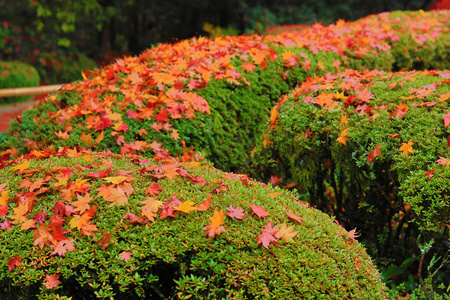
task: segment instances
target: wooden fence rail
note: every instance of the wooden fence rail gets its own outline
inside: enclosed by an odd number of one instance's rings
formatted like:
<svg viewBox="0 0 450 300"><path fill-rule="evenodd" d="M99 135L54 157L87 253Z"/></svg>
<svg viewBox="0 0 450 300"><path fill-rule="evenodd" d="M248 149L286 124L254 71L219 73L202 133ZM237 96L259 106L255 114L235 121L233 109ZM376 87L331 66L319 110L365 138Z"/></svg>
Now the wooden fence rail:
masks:
<svg viewBox="0 0 450 300"><path fill-rule="evenodd" d="M0 98L9 97L25 96L30 95L35 95L51 93L60 90L63 85L62 84L58 84L56 85L51 85L35 87L13 88L4 89L0 89Z"/></svg>

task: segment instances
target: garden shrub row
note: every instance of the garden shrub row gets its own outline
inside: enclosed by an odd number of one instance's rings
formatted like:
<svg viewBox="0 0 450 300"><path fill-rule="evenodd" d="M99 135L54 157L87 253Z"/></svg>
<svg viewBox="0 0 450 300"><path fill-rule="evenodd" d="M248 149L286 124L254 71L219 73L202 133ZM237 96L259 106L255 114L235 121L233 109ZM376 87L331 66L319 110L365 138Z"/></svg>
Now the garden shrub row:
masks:
<svg viewBox="0 0 450 300"><path fill-rule="evenodd" d="M33 67L25 63L5 61L0 61L0 89L11 88L17 88L35 86L39 86L40 80L39 74L37 72ZM34 96L20 96L16 97L12 97L0 98L0 104L30 100Z"/></svg>
<svg viewBox="0 0 450 300"><path fill-rule="evenodd" d="M75 170L81 171L84 177L95 178L90 184L95 185L95 189L102 188L97 195L96 201L103 199L109 202L118 201L142 201L142 189L145 197L147 188L141 187L141 194L127 194L127 184L135 181L122 178L130 175L122 170L134 170L133 177L145 178L152 170L160 173L152 176L156 178L167 180L168 188L166 194L162 194L167 207L180 203L174 201L180 197L168 195L184 186L179 180L193 181L194 187L189 187L181 197L187 201L192 197L196 199L195 203L199 203L208 196L195 197L196 189L210 186L200 180L214 173L234 181L230 183L212 180L217 186L213 192L225 196L220 189L225 189L227 193L234 188L246 190L246 185L252 186L249 193L241 197L234 191L231 198L236 202L236 198L248 199L238 205L246 208L244 212L249 213L250 204L261 206L273 206L271 215L280 215L274 211L282 212L278 206L287 203L285 207L295 207L295 201L282 191L269 189L261 186L254 187L246 181L246 177L231 178L239 175L224 174L207 167L198 169L207 171L199 173L200 177L189 176L182 170L173 170L184 162L196 162L203 155L214 163L217 168L234 171L245 171L252 176L265 177L280 171L284 171L281 175L285 180L294 176L293 165L285 164L284 170L282 162L287 158L280 158L277 154L278 149L273 148L279 135L275 133L281 121L275 124L281 115L281 106L271 110L274 104L286 93L296 85L302 82L310 83L320 80L329 82L324 86L309 86L316 92L322 88L331 88L333 80L358 73L347 68L362 69L373 68L385 70L394 70L402 68L448 68L448 40L449 35L448 24L450 19L445 11L428 13L420 12L401 12L387 13L368 17L353 23L341 21L334 25L326 26L316 24L299 32L290 32L268 36L246 36L217 38L213 40L198 38L180 42L173 45L161 45L146 51L138 57L127 57L101 69L85 74L85 80L64 86L61 92L50 96L40 102L11 124L11 129L4 143L4 151L0 153L3 157L1 164L7 173L6 178L25 175L33 177L34 181L16 183L22 179L8 181L8 186L12 185L11 192L4 193L6 204L2 227L7 228L8 224L19 218L20 227L24 226L24 233L28 230L29 238L39 239L39 235L45 235L51 242L50 233L39 232L40 224L35 236L31 237L29 225L34 221L27 221L25 217L32 212L22 213L20 217L19 203L32 196L23 194L27 189L42 190L37 199L45 198L49 206L54 207L56 202L63 201L64 207L75 201L81 201L76 194L85 199L81 194L86 194L85 190L76 190L83 184L81 178L75 185L62 181L57 187L62 185L72 186L72 195L68 195L69 199L64 199L66 193L54 195L53 190L47 189L55 185L49 177L51 173L44 165L59 161ZM182 290L191 288L202 297L217 298L227 297L242 298L266 298L265 290L271 290L263 280L252 283L255 279L267 276L266 272L250 276L239 274L239 280L244 277L248 281L248 288L236 288L228 283L228 279L219 280L228 276L222 267L210 268L219 270L222 276L217 276L209 269L196 272L198 270L185 271L187 266L183 261L197 255L196 244L206 247L198 240L193 238L194 234L185 234L193 240L182 240L184 244L193 246L180 249L180 244L174 244L173 251L180 251L182 259L174 261L167 266L159 261L155 262L155 268L143 266L144 274L132 279L127 275L122 282L133 281L130 286L111 280L113 269L94 272L95 266L80 264L80 268L84 268L79 274L86 277L77 281L67 273L56 275L57 270L53 269L51 274L42 272L35 276L32 284L20 291L23 295L35 289L41 289L41 284L46 277L44 287L56 285L55 279L61 278L64 286L73 286L74 290L65 291L63 295L76 294L82 290L89 296L96 292L105 297L109 296L108 291L124 297L129 294L124 290L132 290L138 296L149 294L161 297L166 297L178 289L182 296L187 298L193 292ZM374 287L364 286L359 288L353 279L341 278L343 274L354 274L353 265L359 274L363 270L357 262L350 260L341 261L343 257L337 256L336 260L330 263L324 261L323 265L336 267L336 263L341 264L348 263L340 270L346 270L338 274L327 268L322 275L322 262L311 268L321 272L312 274L311 282L316 282L320 276L332 276L314 286L302 281L309 277L302 273L291 280L300 283L296 285L291 281L284 286L291 294L285 297L274 285L277 297L288 298L292 295L292 288L301 289L293 291L303 298L353 298L358 297L371 299L385 296L382 291L384 285L379 285L377 272L368 264L368 272L365 276L373 275L369 280L365 277L358 278L357 282L368 282ZM145 222L145 218L133 211L133 215L126 215L129 210L120 210L123 205L111 206L121 212L119 213L108 206L108 212L113 216L105 226L103 233L95 232L95 236L85 234L93 246L109 250L111 245L108 239L111 233L109 227L120 223L124 215L129 221L127 226L132 225L138 234L145 235L159 220L147 224L144 231L137 223ZM376 231L385 229L372 227L368 230L365 222L359 214L366 214L366 211L356 211L354 205L347 211L334 209L332 205L322 205L327 212L338 212L337 216L348 229L347 224L357 224L364 234L375 238L375 247L371 244L366 244L370 251L377 248L376 239L389 246ZM122 161L119 155L113 155L110 151L117 152L126 155L141 153L147 156L154 155L156 159L161 160L169 155L178 155L180 163L172 162L161 167L145 167L144 159L131 156L131 160ZM262 249L257 242L237 249L244 252L248 250L252 255L252 263L264 262L264 268L273 264L271 255L265 260L261 260L261 255L255 249L273 252L281 248L270 246L266 249ZM190 214L178 213L182 217L199 216L191 223L180 224L197 232L206 227L212 214L206 215L195 212ZM404 206L403 216L398 223L387 229L393 231L399 228L395 235L417 236L416 232L403 231L404 226L412 216L412 210ZM312 237L320 241L305 252L309 255L329 254L328 249L331 240L321 240L326 234L320 233ZM210 220L216 224L217 234L212 243L206 237L207 245L219 245L214 249L202 248L209 255L217 255L223 257L219 249L222 244L216 242L220 238L225 237L225 232L221 232L221 222ZM157 283L150 284L160 273L150 274L149 268L156 272L173 274L179 283L177 287L169 282L167 290ZM100 170L99 161L95 161L96 154L84 151L82 147L92 147L98 150L108 150L99 156L111 156L112 163L106 163L106 169ZM332 232L331 237L339 236L334 228L341 230L345 238L345 232L323 215L323 219L314 224L325 231ZM174 231L173 239L165 240L163 236L158 243L167 243L168 248L173 243L180 242L177 237L187 232L164 225L156 229ZM115 243L128 245L144 243L146 248L155 249L148 239L143 241L136 236L136 240L128 240L123 236ZM275 232L268 227L267 219L256 218L254 214L249 214L255 219L250 227L254 229L262 226L267 229L264 233ZM11 257L2 265L12 267L11 274L15 274L21 270L17 265L23 258ZM289 243L281 245L288 247L286 252L276 258L291 257L287 253L291 251L299 251L299 245L308 245L308 242L301 241L293 246ZM267 189L268 193L275 195L271 198L265 197L248 200L258 194L253 188ZM113 181L110 194L102 194L104 176ZM446 233L441 231L431 232L424 231L427 242L433 237L441 239ZM217 213L233 202L226 197L219 197ZM326 102L331 97L335 100L341 100L347 97L357 101L345 93L339 95L334 93L320 99ZM347 182L339 182L343 185L344 191L335 190L342 195L360 192L359 190L352 191ZM72 220L82 219L81 215L86 214L85 218L90 218L88 212L79 213L75 210L68 215L65 222L73 214ZM345 246L340 244L332 255L351 255L352 250L336 250ZM18 160L7 161L25 152L31 152L24 161ZM292 273L286 274L287 266L294 263L291 261L278 270L284 276L293 277ZM324 199L332 204L334 190L328 187L326 195L331 199ZM344 172L355 172L354 167L342 170L333 170L337 174L348 175ZM43 147L57 149L61 147L78 147L73 149L65 148L57 152L53 150L37 151ZM130 250L118 250L117 255L128 257ZM386 184L387 191L396 189L396 182ZM5 287L12 284L10 275L5 275ZM276 130L267 134L267 127L270 121ZM324 258L306 258L307 262L320 262ZM410 205L423 200L410 196ZM98 274L98 280L90 281L87 276L95 276L90 274ZM363 250L359 255L361 261L367 261ZM146 277L147 283L137 284L142 276ZM274 169L265 169L268 164L277 163ZM343 216L355 217L356 221L352 223ZM53 253L54 249L49 249L44 245L41 250ZM28 158L34 164L30 170L26 162ZM363 176L372 176L378 174L371 170ZM78 251L69 251L64 255L78 255ZM114 256L106 256L105 260L97 259L106 266L106 260ZM35 246L27 249L38 251L39 241ZM372 207L362 205L369 211L376 208L374 203ZM372 76L363 82L369 87ZM307 209L319 214L316 210L304 207L300 203L301 209ZM203 285L203 278L209 278L208 285ZM256 294L255 285L261 290L263 294ZM392 170L384 168L384 174L391 174ZM308 294L302 294L304 286L308 287ZM373 181L367 180L362 183L371 186ZM129 208L139 211L138 207L130 204ZM56 252L50 258L42 259L46 261L58 256ZM372 161L369 167L378 166L376 161ZM445 200L445 190L438 195ZM107 209L105 204L95 202L99 209L100 205ZM59 213L47 214L49 223L51 217ZM298 273L303 268L294 267L294 272ZM55 251L60 242L53 241ZM313 75L323 75L323 77L311 79ZM315 206L326 203L312 201ZM61 243L70 248L72 242ZM87 283L90 288L85 285L89 292L80 286ZM325 166L333 168L332 160ZM115 163L119 168L117 172L113 171ZM270 224L282 224L281 219ZM71 228L69 220L69 228L75 232L76 224ZM194 258L195 266L202 264ZM350 288L340 281L342 279L349 284ZM433 76L437 77L442 74L436 71ZM60 156L69 156L71 160L66 160ZM436 208L436 216L443 212ZM375 78L379 71L370 73ZM352 239L348 240L348 233L346 240L357 245ZM302 133L309 136L310 129ZM14 215L10 217L5 216L12 211ZM349 236L356 237L355 230ZM219 289L212 288L213 285L219 285ZM397 108L399 114L403 113L402 109ZM419 184L426 185L428 181L423 181ZM333 187L333 182L324 184ZM423 215L423 218L433 218L428 215ZM297 180L296 184L299 188L301 182ZM327 116L320 115L319 121ZM243 228L237 227L240 232L244 232ZM288 185L293 186L293 182L289 180ZM230 282L237 282L233 276ZM90 163L80 163L87 159ZM177 177L172 180L164 177ZM386 201L387 205L396 204ZM90 165L94 170L86 169ZM286 198L277 198L284 194ZM321 244L325 248L316 248ZM254 272L261 272L257 267ZM166 282L163 277L159 282ZM350 216L349 211L356 212ZM95 228L101 227L97 222ZM21 245L27 243L22 239ZM136 162L139 168L133 167ZM149 257L141 256L148 261ZM292 123L294 130L297 125ZM24 278L32 275L27 273ZM138 190L133 185L133 191ZM410 195L416 195L414 190ZM301 211L295 211L298 216ZM234 242L232 238L227 243ZM101 242L99 247L95 242ZM135 265L128 270L134 270ZM105 158L101 162L105 165ZM22 205L22 212L26 208ZM374 220L367 220L368 224ZM386 253L379 253L380 257ZM5 185L3 192L7 191ZM66 167L63 172L68 172ZM291 199L292 204L286 199ZM65 265L68 270L70 265ZM351 85L351 81L345 83ZM405 195L409 192L405 189ZM78 229L81 233L81 225ZM57 166L54 171L58 172ZM145 182L144 178L139 181ZM68 229L66 224L63 228ZM431 82L427 85L433 86ZM213 266L217 265L212 261ZM270 239L267 235L262 235ZM235 254L240 256L245 254Z"/></svg>
<svg viewBox="0 0 450 300"><path fill-rule="evenodd" d="M377 259L395 259L399 266L406 258L417 257L416 272L421 253L428 254L423 259L423 275L428 275L424 268L434 259L442 264L449 252L450 206L449 194L450 134L448 126L450 122L450 71L414 71L393 73L378 71L357 72L351 69L337 74L308 79L290 94L282 98L274 108L266 146L254 153L277 162L271 172L278 178L283 178L282 185L295 186L310 204L336 217L345 226L361 228L361 238L371 256ZM441 270L441 283L449 284L450 277L448 265ZM434 248L422 250L431 243Z"/></svg>
<svg viewBox="0 0 450 300"><path fill-rule="evenodd" d="M385 287L376 268L362 246L354 240L357 236L354 231L348 232L323 213L298 200L286 191L253 181L246 176L222 172L205 163L181 163L172 158L152 159L134 155L119 155L106 151L101 153L67 148L35 151L20 158L4 163L0 170L0 178L8 178L0 187L0 245L2 252L0 263L0 298L5 299L68 299L110 299L240 299L386 299Z"/></svg>
<svg viewBox="0 0 450 300"><path fill-rule="evenodd" d="M213 39L196 38L171 45L163 44L148 50L137 57L128 57L89 74L85 80L65 86L61 92L47 98L32 109L25 112L22 118L11 124L10 137L6 142L7 148L17 147L20 153L44 146L48 147L71 146L90 146L122 153L138 152L155 154L167 152L188 158L190 148L202 153L219 168L228 171L250 171L250 154L255 145L262 143L266 124L269 120L269 111L280 97L309 76L341 71L345 68L365 69L372 68L387 70L406 67L445 67L449 36L448 26L449 18L445 11L431 12L395 12L372 16L352 23L342 21L330 26L314 25L300 32L283 33L278 35L226 37Z"/></svg>

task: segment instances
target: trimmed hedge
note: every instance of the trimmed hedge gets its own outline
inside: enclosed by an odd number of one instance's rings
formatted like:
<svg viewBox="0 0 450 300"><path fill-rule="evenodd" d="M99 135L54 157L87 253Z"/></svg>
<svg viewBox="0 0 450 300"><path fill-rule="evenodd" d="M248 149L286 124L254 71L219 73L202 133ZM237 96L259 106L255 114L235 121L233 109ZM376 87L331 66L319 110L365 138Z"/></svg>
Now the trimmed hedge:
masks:
<svg viewBox="0 0 450 300"><path fill-rule="evenodd" d="M378 71L359 72L352 70L347 70L339 74L309 79L278 103L273 110L271 128L268 134L267 147L254 152L263 156L265 160L277 160L277 164L273 165L273 173L284 180L281 184L296 188L305 195L310 204L334 216L346 226L361 228L363 241L372 257L397 259L398 266L407 258L417 256L427 243L435 243L425 261L434 259L447 252L450 226L450 204L448 193L450 144L449 117L450 71L417 71L393 73ZM429 249L421 254L428 254Z"/></svg>
<svg viewBox="0 0 450 300"><path fill-rule="evenodd" d="M0 186L0 245L2 252L0 263L0 296L4 299L64 299L69 296L73 299L109 298L122 299L146 298L150 299L269 299L385 299L384 286L375 267L361 245L355 241L355 231L348 232L323 213L310 207L285 191L252 181L247 176L222 172L208 165L199 163L180 163L170 158L155 160L137 156L124 156L105 152L99 153L62 147L58 152L53 150L35 151L19 159L2 163L0 177L9 179Z"/></svg>
<svg viewBox="0 0 450 300"><path fill-rule="evenodd" d="M8 148L18 147L21 153L43 146L51 147L83 145L124 153L137 152L156 154L169 152L174 155L185 155L188 147L206 155L219 169L250 171L250 152L263 141L264 124L269 121L269 111L279 98L297 84L313 74L321 75L349 68L373 68L389 70L402 67L415 66L410 57L419 57L423 68L431 67L436 61L442 68L448 60L429 60L421 55L434 57L447 55L449 47L445 47L449 34L448 27L449 17L444 10L430 13L414 12L383 14L366 18L352 23L340 22L330 26L314 25L302 31L269 36L246 36L218 38L214 40L200 38L183 41L172 45L160 45L143 53L138 57L128 57L97 71L93 71L86 80L66 86L63 91L48 98L23 114L21 121L12 124L9 139L5 142Z"/></svg>
<svg viewBox="0 0 450 300"><path fill-rule="evenodd" d="M0 89L39 86L40 80L39 74L37 73L36 69L29 65L24 63L8 61L0 61ZM14 97L0 98L0 103L9 103L14 102L25 101L33 99L33 96L20 96Z"/></svg>

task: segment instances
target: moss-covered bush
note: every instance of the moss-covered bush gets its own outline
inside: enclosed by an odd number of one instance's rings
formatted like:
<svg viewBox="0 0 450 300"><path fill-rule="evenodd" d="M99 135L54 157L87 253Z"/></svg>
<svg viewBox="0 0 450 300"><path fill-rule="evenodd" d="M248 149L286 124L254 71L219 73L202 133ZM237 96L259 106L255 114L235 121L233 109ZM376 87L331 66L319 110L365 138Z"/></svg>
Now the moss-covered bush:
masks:
<svg viewBox="0 0 450 300"><path fill-rule="evenodd" d="M8 178L0 186L0 245L2 252L0 263L0 295L2 299L61 299L65 296L75 299L107 298L124 299L144 298L149 299L291 299L382 299L386 297L378 272L360 244L355 239L355 231L348 232L323 213L310 207L285 191L252 181L247 176L222 172L208 165L195 162L181 163L171 158L162 158L157 161L138 156L123 156L107 152L97 153L78 149L62 148L58 152L53 150L34 151L22 158L11 161L2 161L0 178Z"/></svg>
<svg viewBox="0 0 450 300"><path fill-rule="evenodd" d="M361 229L363 240L372 256L395 259L399 265L408 257L420 255L419 249L434 239L435 246L430 253L441 254L448 252L450 203L447 195L449 140L448 116L450 91L448 71L419 71L392 73L378 71L362 72L347 70L337 75L331 75L307 80L289 95L281 99L275 108L268 137L267 147L253 153L279 162L274 165L273 173L291 187L296 186L311 204L335 216L344 225ZM425 259L432 260L430 254ZM448 273L445 280L449 280Z"/></svg>
<svg viewBox="0 0 450 300"><path fill-rule="evenodd" d="M18 62L4 61L0 61L0 89L11 88L17 88L35 86L39 86L40 80L39 74L37 72L33 67L27 64ZM33 98L33 96L19 96L17 97L12 97L0 98L0 104L5 103L24 101L29 100Z"/></svg>
<svg viewBox="0 0 450 300"><path fill-rule="evenodd" d="M7 147L18 147L21 153L42 146L53 147L82 145L124 153L135 152L185 154L188 147L206 155L219 169L250 171L250 154L253 148L263 143L264 124L269 121L270 109L282 95L309 76L342 71L345 67L362 69L371 68L390 70L402 59L401 52L393 53L395 43L417 43L418 38L425 46L436 47L441 53L449 50L441 48L448 33L445 23L449 20L448 14L441 11L430 13L397 13L391 20L388 14L351 23L341 21L334 25L326 26L316 24L300 32L291 32L268 36L253 36L223 37L212 40L201 38L187 40L171 45L160 45L136 57L127 57L90 74L86 80L66 86L61 93L49 97L22 115L21 121L12 124L9 138L6 142ZM412 21L417 23L416 29L432 33L418 36L409 30ZM408 51L407 56L416 54ZM393 26L387 26L390 19ZM422 68L430 67L423 63Z"/></svg>

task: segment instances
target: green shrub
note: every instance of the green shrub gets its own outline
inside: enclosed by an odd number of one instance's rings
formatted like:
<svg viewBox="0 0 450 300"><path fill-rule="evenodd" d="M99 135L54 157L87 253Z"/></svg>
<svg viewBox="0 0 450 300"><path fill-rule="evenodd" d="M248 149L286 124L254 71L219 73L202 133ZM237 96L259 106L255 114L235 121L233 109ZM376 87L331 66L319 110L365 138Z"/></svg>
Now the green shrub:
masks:
<svg viewBox="0 0 450 300"><path fill-rule="evenodd" d="M393 260L398 266L408 257L420 255L419 248L434 240L433 250L423 260L430 262L433 255L438 256L447 253L449 233L449 206L445 160L449 156L447 118L450 89L448 83L449 71L437 71L386 73L378 71L362 72L347 70L339 75L309 79L275 107L276 117L272 119L268 148L253 152L270 158L278 163L273 165L273 174L284 179L283 183L297 188L312 205L334 216L344 225L361 229L363 241L372 257ZM443 280L449 282L448 270Z"/></svg>
<svg viewBox="0 0 450 300"><path fill-rule="evenodd" d="M309 76L342 71L346 67L362 69L371 68L391 70L395 63L395 56L390 50L400 32L405 32L412 21L409 15L392 19L398 29L382 27L389 15L384 14L380 17L367 18L353 23L340 22L329 26L316 24L300 32L291 32L270 36L253 36L223 37L212 40L202 38L187 40L171 45L163 44L144 52L138 57L127 57L100 70L92 71L86 80L66 86L59 94L53 96L23 114L21 123L11 124L10 137L6 142L7 147L19 147L21 153L40 146L52 147L83 145L124 153L142 151L154 154L169 152L174 155L185 155L188 148L203 153L220 168L225 170L254 172L254 176L262 176L258 170L252 170L250 155L254 147L263 143L264 124L268 122L270 109L282 95ZM442 11L416 16L422 18L421 24L428 30L439 33L445 31L444 22L449 19ZM442 39L441 35L433 35L436 45ZM430 25L426 25L427 20L440 20ZM416 37L411 35L414 42Z"/></svg>
<svg viewBox="0 0 450 300"><path fill-rule="evenodd" d="M56 84L67 83L83 79L82 72L98 67L94 60L91 59L82 53L74 50L73 48L69 50L61 50L53 52L41 52L33 54L31 61L38 71L42 78L44 83L49 84Z"/></svg>
<svg viewBox="0 0 450 300"><path fill-rule="evenodd" d="M0 61L0 89L39 86L40 80L39 74L37 72L33 67L27 64L18 62L4 61ZM32 96L19 96L17 97L12 97L0 98L0 104L4 103L16 102L30 100L34 97Z"/></svg>
<svg viewBox="0 0 450 300"><path fill-rule="evenodd" d="M0 26L0 60L24 62L33 66L38 71L42 84L58 84L70 82L83 79L82 72L88 69L93 69L98 66L94 61L73 47L56 47L56 41L51 41L54 37L40 33L39 36L35 31L24 30L5 21Z"/></svg>
<svg viewBox="0 0 450 300"><path fill-rule="evenodd" d="M323 213L301 202L288 192L253 181L244 175L225 173L202 163L182 163L170 158L163 158L157 161L138 156L121 156L109 152L98 153L77 149L61 148L58 152L53 150L35 151L22 158L8 162L0 171L0 177L9 179L0 186L0 245L2 252L0 263L0 294L3 299L59 299L65 296L75 299L107 298L124 299L166 299L170 298L185 299L276 299L382 299L386 297L378 272L360 244L353 239L357 236L354 231L348 232Z"/></svg>

